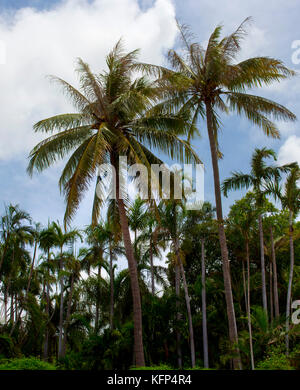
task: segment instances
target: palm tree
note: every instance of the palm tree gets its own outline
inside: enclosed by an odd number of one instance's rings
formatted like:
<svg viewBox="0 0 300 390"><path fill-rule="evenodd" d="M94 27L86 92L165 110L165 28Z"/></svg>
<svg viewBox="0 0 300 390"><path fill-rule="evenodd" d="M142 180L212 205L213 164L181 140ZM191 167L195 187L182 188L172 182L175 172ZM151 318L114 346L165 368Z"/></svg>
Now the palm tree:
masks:
<svg viewBox="0 0 300 390"><path fill-rule="evenodd" d="M200 210L191 210L187 212L187 217L185 223L184 230L184 234L188 237L193 233L200 238L201 244L201 288L202 310L202 323L203 345L203 353L204 367L209 368L208 340L207 323L207 315L206 288L206 276L205 253L205 241L209 240L212 235L215 234L215 228L213 219L215 214L215 210L209 202L204 202Z"/></svg>
<svg viewBox="0 0 300 390"><path fill-rule="evenodd" d="M64 246L68 244L72 244L77 238L82 238L80 232L75 229L67 231L69 232L64 232L62 228L59 224L60 223L52 222L55 242L54 246L59 248L59 269L60 295L60 299L59 330L58 356L58 358L62 358L64 356L63 343L63 334L64 328L63 330L64 318L64 257L63 250Z"/></svg>
<svg viewBox="0 0 300 390"><path fill-rule="evenodd" d="M276 198L280 200L283 209L289 210L289 235L290 257L290 266L288 286L287 294L286 309L286 337L285 335L286 353L288 356L289 352L289 326L291 306L292 289L294 268L294 225L294 220L297 216L300 210L300 188L298 187L298 183L300 179L300 169L297 163L291 170L287 178L283 189L277 184L269 186L269 193L273 194Z"/></svg>
<svg viewBox="0 0 300 390"><path fill-rule="evenodd" d="M119 169L120 155L126 156L128 163L143 163L149 170L152 163L163 163L145 145L151 148L155 147L172 157L181 160L199 162L198 158L190 146L180 138L191 125L187 120L187 115L158 115L152 110L153 106L161 97L162 89L159 82L149 80L144 76L135 78L137 66L137 50L124 54L120 41L106 57L108 71L95 75L86 63L79 59L77 69L80 75L80 91L62 79L55 78L71 98L79 113L58 115L38 122L34 127L35 131L49 133L57 132L37 145L31 152L28 171L31 175L34 170L42 171L60 159L65 157L69 152L74 151L63 170L59 183L66 197L65 223L68 224L76 211L84 193L97 173L98 166L108 162L113 166L110 179L115 179L114 193L116 196L124 244L130 272L133 301L134 333L134 346L136 365L141 367L145 364L143 348L141 302L135 258L129 231L126 207L121 191L122 187L122 169ZM99 179L92 214L93 223L96 224L102 202L99 195L103 186Z"/></svg>
<svg viewBox="0 0 300 390"><path fill-rule="evenodd" d="M180 248L181 232L186 212L183 202L178 200L170 199L162 202L159 207L161 224L168 232L175 258L175 279L176 295L179 296L180 278L180 273L182 278L188 318L190 341L191 361L192 367L195 367L195 355L194 334L190 301L188 289L183 263L182 254ZM181 212L177 209L182 208Z"/></svg>
<svg viewBox="0 0 300 390"><path fill-rule="evenodd" d="M257 219L259 210L255 206L255 201L256 199L253 193L248 193L244 198L238 201L231 207L229 215L229 224L233 225L235 229L239 230L243 238L245 246L245 253L247 268L246 308L247 314L249 337L250 356L251 364L251 369L254 370L255 368L252 331L251 316L250 289L250 241L251 233L254 224Z"/></svg>
<svg viewBox="0 0 300 390"><path fill-rule="evenodd" d="M284 66L282 62L276 59L265 57L250 58L238 63L234 62L241 48L241 42L245 34L245 24L249 21L249 17L230 35L220 39L222 27L218 26L209 38L206 50L199 44L192 41L191 35L185 26L179 27L182 38L184 54L179 53L174 50L170 50L169 55L170 62L176 72L160 67L152 67L151 72L162 74L171 84L170 90L173 96L167 103L162 104L162 109L178 110L181 114L192 111L194 126L200 117L206 119L213 169L217 217L219 224L219 236L223 265L223 270L227 311L229 326L229 337L232 344L237 344L238 336L232 293L229 261L223 217L219 169L218 160L221 156L218 140L218 132L221 126L217 110L224 113L232 112L243 115L252 123L262 128L265 134L274 138L279 138L279 132L274 124L268 117L283 120L296 120L295 115L284 107L268 99L246 93L246 89L267 85L274 81L280 81L296 74ZM241 362L239 357L233 360L235 368L241 368ZM188 138L188 142L195 134L195 127L191 126Z"/></svg>
<svg viewBox="0 0 300 390"><path fill-rule="evenodd" d="M39 246L41 250L45 253L46 257L45 261L41 264L40 268L43 273L43 277L45 286L46 310L46 320L47 322L45 330L45 335L43 349L43 358L46 362L48 360L49 340L49 324L50 318L49 320L50 310L50 271L51 267L50 260L50 253L51 249L55 247L56 241L56 237L53 224L48 223L48 227L43 229L40 233L39 240Z"/></svg>
<svg viewBox="0 0 300 390"><path fill-rule="evenodd" d="M282 166L267 165L263 159L272 158L276 161L277 158L275 153L272 149L262 148L256 148L252 156L251 163L251 170L250 174L245 174L241 172L234 172L231 177L224 180L222 188L225 196L227 196L230 190L234 190L253 187L256 198L256 207L261 210L258 217L259 228L260 246L261 267L262 287L262 293L263 307L266 313L268 313L266 285L265 268L264 245L263 220L262 211L263 213L263 207L266 197L268 185L273 180L278 181L282 172L286 172L291 168L291 164Z"/></svg>

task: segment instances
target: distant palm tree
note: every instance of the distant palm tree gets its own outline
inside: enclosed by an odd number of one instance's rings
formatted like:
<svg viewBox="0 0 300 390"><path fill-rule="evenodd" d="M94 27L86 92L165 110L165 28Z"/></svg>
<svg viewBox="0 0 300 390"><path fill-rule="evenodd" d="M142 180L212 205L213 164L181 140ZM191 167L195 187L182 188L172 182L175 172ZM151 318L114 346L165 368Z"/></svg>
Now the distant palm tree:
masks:
<svg viewBox="0 0 300 390"><path fill-rule="evenodd" d="M300 211L300 189L298 185L300 178L300 169L297 163L291 170L287 178L283 189L278 183L274 183L268 186L269 193L274 195L281 202L282 208L289 211L289 235L290 257L290 268L288 286L287 294L286 311L286 337L285 341L286 345L286 354L289 355L289 326L291 306L292 288L294 268L295 257L294 250L294 221Z"/></svg>
<svg viewBox="0 0 300 390"><path fill-rule="evenodd" d="M279 60L267 57L256 57L247 59L241 62L234 62L241 49L241 42L245 35L245 26L249 19L249 17L230 35L220 39L222 27L218 25L209 38L206 50L199 43L193 42L191 34L185 26L179 26L183 44L183 54L173 50L169 50L169 60L176 72L160 67L151 67L153 74L161 74L172 83L170 89L172 96L168 103L161 104L162 110L177 111L182 114L188 112L192 112L194 126L200 118L206 119L213 169L217 217L219 224L219 236L223 266L223 270L230 340L232 344L237 344L238 336L232 293L229 260L224 226L218 160L221 156L218 140L218 135L221 124L217 111L224 113L232 112L244 116L252 123L262 128L265 134L274 138L279 138L279 132L274 124L268 117L272 117L276 119L294 121L296 118L294 114L284 107L268 99L253 95L246 92L248 88L262 87L276 81L280 81L296 74L290 70ZM188 142L197 133L192 125L188 137ZM234 362L235 368L241 368L241 361L238 355Z"/></svg>
<svg viewBox="0 0 300 390"><path fill-rule="evenodd" d="M59 335L58 354L58 358L62 358L64 356L63 341L63 336L64 314L64 258L63 249L66 245L71 244L78 238L82 239L80 232L75 229L67 231L69 232L64 232L62 228L59 224L60 223L52 222L54 237L54 246L59 248L59 267L58 271L60 284L60 304L59 327Z"/></svg>
<svg viewBox="0 0 300 390"><path fill-rule="evenodd" d="M191 361L192 367L195 367L196 361L194 337L194 334L191 309L189 292L184 269L182 255L180 248L183 225L186 214L184 203L180 200L171 199L162 201L159 206L160 216L160 222L162 226L168 233L171 246L174 255L175 281L176 295L179 296L180 277L180 273L182 278L188 318L190 342Z"/></svg>
<svg viewBox="0 0 300 390"><path fill-rule="evenodd" d="M115 192L124 244L129 267L133 300L134 336L134 352L137 366L145 366L143 346L141 301L135 257L131 241L126 212L126 203L121 195L123 183L119 156L126 156L129 164L142 163L149 169L152 163L160 164L163 162L153 154L149 149L156 148L173 158L188 162L199 162L198 158L188 143L181 139L192 125L188 122L189 116L168 114L162 115L153 111L153 106L161 99L163 90L162 85L158 80L151 81L144 76L136 77L138 50L125 54L119 41L106 58L106 62L108 70L100 74L94 74L86 63L79 59L77 69L80 75L80 91L63 80L55 78L71 98L79 113L58 115L38 122L34 127L36 132L53 133L50 137L41 142L31 151L28 171L31 175L34 170L42 171L71 152L73 152L62 173L59 183L66 197L65 224L69 223L77 209L84 193L96 176L99 165L110 162L112 166L112 175L106 179L115 179ZM102 203L99 194L104 187L104 180L99 180L93 208L93 223L96 224Z"/></svg>
<svg viewBox="0 0 300 390"><path fill-rule="evenodd" d="M251 163L251 170L250 174L245 174L241 172L234 172L231 177L224 180L222 187L225 196L227 196L230 190L234 190L253 187L253 191L256 198L256 207L262 211L258 215L260 246L261 265L262 285L262 293L263 307L267 315L268 313L266 285L265 268L264 245L263 222L263 217L262 215L264 202L268 193L268 185L279 180L282 173L289 171L294 164L290 164L282 166L268 165L265 163L264 159L269 158L277 159L276 154L272 149L262 148L256 148L252 156Z"/></svg>

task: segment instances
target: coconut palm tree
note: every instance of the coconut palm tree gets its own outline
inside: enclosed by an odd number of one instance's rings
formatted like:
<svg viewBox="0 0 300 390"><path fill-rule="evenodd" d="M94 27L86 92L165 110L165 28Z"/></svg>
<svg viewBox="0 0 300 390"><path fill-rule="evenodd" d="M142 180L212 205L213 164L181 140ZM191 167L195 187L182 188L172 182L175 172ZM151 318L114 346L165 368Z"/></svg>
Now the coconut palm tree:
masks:
<svg viewBox="0 0 300 390"><path fill-rule="evenodd" d="M150 163L162 164L161 160L150 151L151 148L157 148L171 157L188 162L199 162L198 158L190 146L180 138L191 126L188 115L157 115L152 109L162 96L162 87L159 82L147 79L144 75L135 78L138 50L125 54L119 41L106 58L106 62L108 70L100 74L93 73L85 62L78 60L78 71L80 75L80 86L79 90L60 78L54 78L71 98L78 112L54 116L40 121L34 126L35 132L53 133L48 138L41 142L31 151L28 171L31 175L34 170L42 171L71 152L73 153L63 169L59 184L66 197L65 223L68 224L75 213L84 193L96 176L99 165L106 163L111 163L110 177L115 183L113 194L117 202L124 244L130 272L133 301L134 333L134 346L136 365L141 367L145 364L143 348L142 329L141 301L136 264L129 231L126 207L122 190L123 186L122 171L120 156L126 156L128 163L143 163L150 171ZM96 224L102 203L104 183L99 178L93 207L92 220Z"/></svg>
<svg viewBox="0 0 300 390"><path fill-rule="evenodd" d="M268 313L265 269L264 244L263 221L263 217L262 215L264 202L265 202L268 186L273 181L279 181L281 173L288 172L292 165L290 164L282 166L268 165L263 161L267 158L272 158L276 161L276 154L272 149L262 148L256 148L252 156L251 163L251 170L250 174L245 174L241 172L234 172L231 177L224 180L222 188L225 196L227 196L229 191L234 190L253 187L253 191L256 197L256 207L261 210L258 217L260 245L261 268L262 286L262 295L263 307L266 313Z"/></svg>
<svg viewBox="0 0 300 390"><path fill-rule="evenodd" d="M269 118L295 121L295 115L283 106L265 98L247 93L247 89L268 85L273 82L278 82L294 75L294 71L290 70L279 60L267 57L256 57L247 59L241 62L235 61L241 49L241 43L246 33L245 27L251 18L247 18L231 35L221 38L222 26L217 26L209 38L206 50L198 43L193 41L193 37L185 26L179 26L183 44L183 54L173 50L169 50L169 60L175 71L160 67L152 67L149 71L155 74L163 75L171 84L170 91L172 96L167 103L160 105L163 110L177 110L181 113L189 111L193 113L193 125L200 118L206 119L213 169L217 217L219 224L219 237L222 257L227 311L229 326L229 336L232 344L237 343L238 337L232 293L229 262L223 218L220 179L218 160L222 155L219 147L218 134L221 125L218 112L225 113L233 112L244 116L253 124L260 127L266 135L275 138L279 138L279 132L276 126ZM190 130L188 137L188 142L196 133L194 125ZM234 360L235 368L241 368L240 357ZM143 69L142 64L138 69Z"/></svg>

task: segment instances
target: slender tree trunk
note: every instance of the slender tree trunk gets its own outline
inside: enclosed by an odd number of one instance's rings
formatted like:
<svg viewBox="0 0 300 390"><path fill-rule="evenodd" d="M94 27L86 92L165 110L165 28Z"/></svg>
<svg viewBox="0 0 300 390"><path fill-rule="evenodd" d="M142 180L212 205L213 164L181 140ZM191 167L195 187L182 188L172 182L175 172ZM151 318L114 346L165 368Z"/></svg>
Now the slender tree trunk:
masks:
<svg viewBox="0 0 300 390"><path fill-rule="evenodd" d="M63 349L63 355L64 357L66 353L67 337L67 330L70 322L71 312L72 299L73 295L74 287L74 275L72 272L70 288L67 306L67 311L65 325L64 330Z"/></svg>
<svg viewBox="0 0 300 390"><path fill-rule="evenodd" d="M245 307L247 313L248 308L247 298L247 294L246 281L245 270L244 261L242 261L242 272L243 282L243 286L245 302Z"/></svg>
<svg viewBox="0 0 300 390"><path fill-rule="evenodd" d="M101 262L100 260L98 267L97 282L98 280L97 289L97 297L96 304L95 321L95 332L97 335L98 329L99 320L100 302L100 296L99 285L101 277ZM100 258L102 259L102 252L101 250Z"/></svg>
<svg viewBox="0 0 300 390"><path fill-rule="evenodd" d="M135 362L137 367L145 366L144 350L143 345L142 316L141 298L138 277L137 266L135 258L129 230L128 223L124 202L120 195L119 168L118 170L117 160L114 154L112 152L111 157L112 164L115 168L116 174L116 196L118 205L121 227L126 255L128 261L128 265L130 277L133 305L134 336L134 346Z"/></svg>
<svg viewBox="0 0 300 390"><path fill-rule="evenodd" d="M201 242L201 269L202 291L202 320L203 342L203 346L204 366L205 368L209 368L208 346L207 322L206 303L206 275L205 258L205 254L204 239L202 239Z"/></svg>
<svg viewBox="0 0 300 390"><path fill-rule="evenodd" d="M290 267L289 278L287 295L286 314L286 335L285 339L286 349L286 355L289 355L289 321L291 305L292 289L293 278L294 264L294 251L293 230L293 213L294 212L290 211L289 216L289 233L290 255Z"/></svg>
<svg viewBox="0 0 300 390"><path fill-rule="evenodd" d="M49 317L50 299L50 293L49 282L47 279L46 286L46 311L47 319L45 333L44 345L43 352L43 357L44 361L48 361L48 354L49 336L49 327L48 325L49 321ZM49 255L48 253L48 257L49 259Z"/></svg>
<svg viewBox="0 0 300 390"><path fill-rule="evenodd" d="M273 233L273 229L271 225L270 232L271 246L273 275L273 286L274 302L275 314L275 318L278 319L280 315L279 306L278 288L277 271L276 256L274 240Z"/></svg>
<svg viewBox="0 0 300 390"><path fill-rule="evenodd" d="M263 308L267 316L268 314L267 295L266 285L265 266L264 246L264 237L263 230L262 215L259 215L258 219L259 225L259 230L260 246L261 266L262 287L262 292Z"/></svg>
<svg viewBox="0 0 300 390"><path fill-rule="evenodd" d="M13 325L14 323L14 299L13 294L11 294L10 305L10 320Z"/></svg>
<svg viewBox="0 0 300 390"><path fill-rule="evenodd" d="M114 309L114 279L113 260L113 256L112 252L111 243L109 244L110 258L110 328L112 331L113 327Z"/></svg>
<svg viewBox="0 0 300 390"><path fill-rule="evenodd" d="M25 298L25 302L27 302L28 298L29 291L32 277L33 273L34 265L36 256L37 246L37 239L35 242L34 248L34 252L32 261L30 269L30 272L27 285ZM16 320L10 332L10 335L12 335L14 331L14 330L18 323L21 317L23 311L23 307L22 306L17 316L17 310L16 313Z"/></svg>
<svg viewBox="0 0 300 390"><path fill-rule="evenodd" d="M273 290L273 269L272 264L270 261L269 268L269 285L270 291L269 289L270 301L270 319L271 323L273 323L274 315L274 307Z"/></svg>
<svg viewBox="0 0 300 390"><path fill-rule="evenodd" d="M60 307L59 326L59 335L58 354L58 359L62 358L63 356L63 314L64 310L63 303L64 298L63 294L64 286L63 276L61 274L60 279L60 295L61 293L60 300ZM62 250L61 248L60 259L60 272L64 271L63 270L63 257Z"/></svg>
<svg viewBox="0 0 300 390"><path fill-rule="evenodd" d="M222 209L222 205L220 181L217 150L214 131L212 111L212 107L210 102L206 102L206 107L207 127L210 145L214 179L214 183L216 206L218 225L220 246L221 250L223 274L224 280L225 296L228 320L229 333L229 337L231 345L236 351L236 356L233 360L234 369L242 369L242 365L238 345L238 336L235 313L232 291L230 269L228 254Z"/></svg>
<svg viewBox="0 0 300 390"><path fill-rule="evenodd" d="M185 273L181 259L179 252L178 242L175 243L177 260L178 261L182 277L185 296L186 305L188 317L189 326L190 342L191 360L192 368L196 367L195 366L195 354L194 335L191 308L190 303L190 299L186 280Z"/></svg>
<svg viewBox="0 0 300 390"><path fill-rule="evenodd" d="M49 274L49 268L47 272L46 289L46 321L45 334L43 350L43 357L44 361L48 361L48 356L49 336L49 324L50 304L50 297ZM47 254L47 262L49 266L50 256L50 250L48 247Z"/></svg>
<svg viewBox="0 0 300 390"><path fill-rule="evenodd" d="M150 242L149 255L150 259L151 275L151 288L152 294L154 297L155 293L155 290L154 275L153 255L153 251L152 244L153 244L152 239L152 231L150 237Z"/></svg>
<svg viewBox="0 0 300 390"><path fill-rule="evenodd" d="M4 318L5 324L7 324L7 299L8 295L7 291L7 287L5 287L4 296L4 311L5 309Z"/></svg>
<svg viewBox="0 0 300 390"><path fill-rule="evenodd" d="M175 283L176 303L176 315L178 323L181 319L181 314L179 310L179 306L180 286L180 273L179 264L175 264ZM178 368L182 369L182 361L181 340L181 335L179 330L177 328L176 333L176 342L177 354Z"/></svg>
<svg viewBox="0 0 300 390"><path fill-rule="evenodd" d="M247 270L247 314L248 320L249 340L250 349L251 369L254 370L255 368L254 357L253 346L252 329L251 318L251 314L250 293L250 264L249 247L249 243L247 238L246 240L246 250Z"/></svg>

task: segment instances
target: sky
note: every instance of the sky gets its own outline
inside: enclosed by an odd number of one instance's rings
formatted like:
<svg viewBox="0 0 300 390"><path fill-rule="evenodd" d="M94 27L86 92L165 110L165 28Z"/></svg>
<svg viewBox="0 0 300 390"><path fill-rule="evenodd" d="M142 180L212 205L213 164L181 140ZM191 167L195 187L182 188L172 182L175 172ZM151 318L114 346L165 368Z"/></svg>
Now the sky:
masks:
<svg viewBox="0 0 300 390"><path fill-rule="evenodd" d="M46 224L48 220L63 220L64 201L58 190L58 180L63 164L59 164L30 179L26 172L29 151L42 137L33 133L32 125L39 120L59 113L72 112L73 108L57 87L50 83L46 76L52 73L78 86L75 72L76 58L80 57L89 64L96 73L105 69L105 56L121 36L124 40L127 51L141 47L140 60L147 62L166 65L166 53L169 48L178 47L178 33L175 19L190 26L198 42L205 44L210 34L218 24L222 24L224 34L231 33L248 15L253 17L248 36L244 41L240 59L261 55L279 58L290 68L300 72L300 55L296 51L300 38L298 18L300 11L300 0L276 0L265 2L258 0L112 0L45 0L0 0L0 190L1 212L7 203L18 204L32 215L34 220ZM249 161L255 148L266 146L273 148L278 154L278 164L300 161L300 140L299 123L278 123L281 134L281 140L268 139L261 131L242 118L232 115L222 117L221 147L224 157L220 162L221 181L234 170L249 171ZM290 80L261 89L259 93L284 105L300 117L300 76ZM214 202L213 182L208 140L204 123L199 122L201 138L193 141L194 148L205 165L205 199ZM94 187L86 195L73 221L73 226L82 227L90 222L92 202ZM240 197L241 193L232 193L224 202L224 209L226 214L231 203Z"/></svg>

